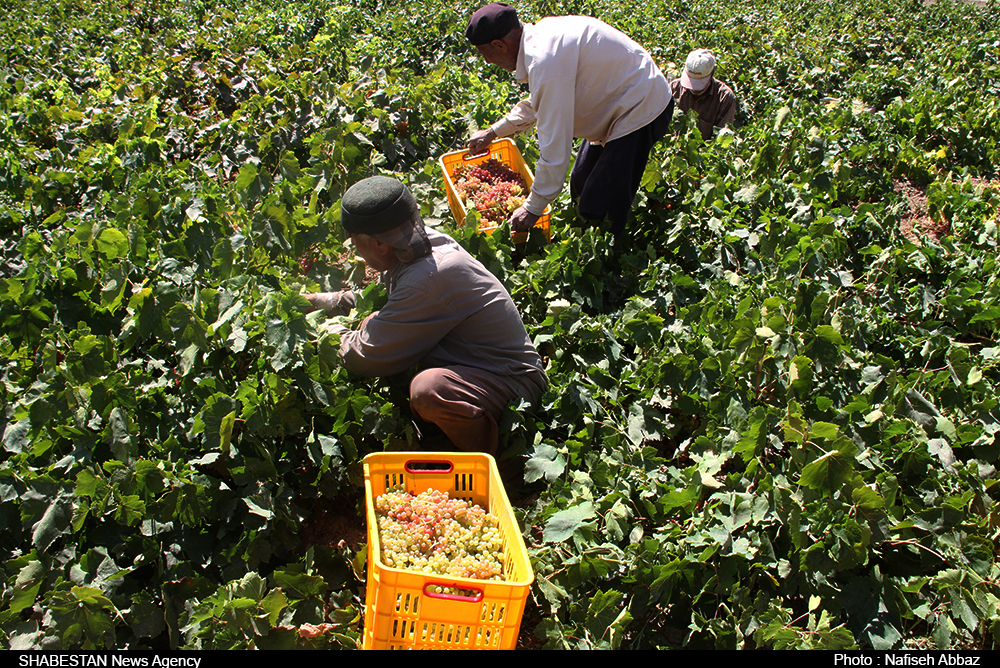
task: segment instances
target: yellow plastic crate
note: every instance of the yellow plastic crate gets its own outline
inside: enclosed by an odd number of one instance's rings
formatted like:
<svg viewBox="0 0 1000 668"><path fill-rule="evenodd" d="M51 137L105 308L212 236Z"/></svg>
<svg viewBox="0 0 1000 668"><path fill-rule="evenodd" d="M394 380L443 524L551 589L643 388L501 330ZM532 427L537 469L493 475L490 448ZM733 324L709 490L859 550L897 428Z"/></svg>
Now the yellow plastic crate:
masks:
<svg viewBox="0 0 1000 668"><path fill-rule="evenodd" d="M479 453L407 452L370 453L364 460L368 542L366 595L363 649L514 649L533 573L522 536L492 456ZM386 566L382 561L374 500L396 484L415 494L434 489L479 505L498 517L504 552L504 581L498 581L442 576ZM467 595L440 594L429 590L432 585L462 589Z"/></svg>
<svg viewBox="0 0 1000 668"><path fill-rule="evenodd" d="M462 150L445 153L439 160L442 170L451 211L458 225L464 226L467 214L465 204L459 196L453 179L456 167L461 164L475 165L494 159L520 174L529 188L533 182L533 175L520 153L515 143L510 138L500 138L491 143L489 152L470 157L467 151ZM547 240L551 241L550 218L551 207L548 205L534 227L543 230ZM483 222L480 226L480 232L490 233L499 226ZM527 239L528 233L516 232L512 234L515 243L521 243Z"/></svg>

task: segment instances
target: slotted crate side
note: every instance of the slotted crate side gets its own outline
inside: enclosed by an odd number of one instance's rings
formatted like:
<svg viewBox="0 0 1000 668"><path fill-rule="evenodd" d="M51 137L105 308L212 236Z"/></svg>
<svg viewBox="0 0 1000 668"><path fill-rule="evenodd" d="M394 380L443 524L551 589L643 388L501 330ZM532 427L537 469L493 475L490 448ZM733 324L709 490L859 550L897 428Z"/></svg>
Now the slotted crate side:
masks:
<svg viewBox="0 0 1000 668"><path fill-rule="evenodd" d="M495 159L515 171L522 177L529 188L533 183L533 175L513 141L508 138L500 138L492 143L488 152L474 157L468 157L468 152L463 150L446 153L439 160L442 170L450 209L458 225L464 226L467 214L464 203L459 196L454 181L455 168L462 163L473 165L481 164L491 159ZM535 227L541 229L546 236L547 240L551 241L550 217L551 207L547 206L542 215L536 223ZM528 233L516 232L512 234L516 244L527 240ZM490 233L499 226L493 225L486 225L479 228L482 233Z"/></svg>
<svg viewBox="0 0 1000 668"><path fill-rule="evenodd" d="M477 453L377 453L365 459L366 506L368 522L368 553L367 584L363 648L368 649L416 648L509 649L514 648L533 574L520 531L492 457ZM437 489L482 505L499 518L505 553L505 581L488 581L440 576L388 567L381 563L374 499L397 483L413 493ZM427 591L433 585L480 593L473 597L456 597ZM451 471L408 471L408 463L452 464Z"/></svg>

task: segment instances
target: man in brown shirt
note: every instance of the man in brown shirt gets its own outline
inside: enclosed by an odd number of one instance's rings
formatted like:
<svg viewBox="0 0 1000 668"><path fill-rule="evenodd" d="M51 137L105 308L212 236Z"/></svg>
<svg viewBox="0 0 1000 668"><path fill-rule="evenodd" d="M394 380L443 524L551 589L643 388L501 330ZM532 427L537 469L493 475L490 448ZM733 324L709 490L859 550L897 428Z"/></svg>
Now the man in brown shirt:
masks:
<svg viewBox="0 0 1000 668"><path fill-rule="evenodd" d="M341 223L353 243L357 255L378 272L387 286L388 302L353 330L334 324L327 329L340 334L340 357L348 370L362 377L390 376L418 368L410 384L410 408L415 415L439 426L457 448L494 453L498 446L498 424L506 404L521 397L535 404L549 385L542 362L506 289L485 267L448 236L424 225L414 196L404 184L390 177L372 176L353 185L341 199ZM331 314L348 312L356 305L355 295L348 289L340 292L305 294L313 307Z"/></svg>
<svg viewBox="0 0 1000 668"><path fill-rule="evenodd" d="M723 128L732 124L734 120L737 104L733 91L725 84L713 77L717 62L711 51L704 49L698 49L689 54L681 77L670 82L671 91L681 113L693 109L698 117L698 126L704 140L711 139L716 127Z"/></svg>

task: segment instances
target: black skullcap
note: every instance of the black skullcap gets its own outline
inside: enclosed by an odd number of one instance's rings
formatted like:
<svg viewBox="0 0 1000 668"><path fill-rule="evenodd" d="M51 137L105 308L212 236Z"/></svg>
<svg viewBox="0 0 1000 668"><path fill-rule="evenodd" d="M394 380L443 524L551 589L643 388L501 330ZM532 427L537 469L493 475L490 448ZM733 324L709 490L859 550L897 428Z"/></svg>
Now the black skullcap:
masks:
<svg viewBox="0 0 1000 668"><path fill-rule="evenodd" d="M415 199L410 190L401 182L393 178L382 176L373 176L354 184L344 195L341 202L341 225L350 233L358 233L371 235L387 232L407 222L419 217L419 208Z"/></svg>
<svg viewBox="0 0 1000 668"><path fill-rule="evenodd" d="M482 7L473 14L469 21L465 34L468 40L475 46L487 44L495 40L504 38L508 33L520 24L515 9L504 3L495 2Z"/></svg>

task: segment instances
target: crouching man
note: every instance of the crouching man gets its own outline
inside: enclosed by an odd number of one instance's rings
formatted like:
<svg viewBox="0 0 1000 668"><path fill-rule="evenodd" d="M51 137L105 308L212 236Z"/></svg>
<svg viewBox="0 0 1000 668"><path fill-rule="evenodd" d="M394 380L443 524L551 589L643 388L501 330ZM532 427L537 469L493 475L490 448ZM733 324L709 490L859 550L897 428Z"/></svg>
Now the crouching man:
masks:
<svg viewBox="0 0 1000 668"><path fill-rule="evenodd" d="M548 385L542 362L507 291L487 269L447 235L424 227L415 198L407 187L396 179L376 175L356 183L345 193L341 205L341 222L359 257L370 267L380 272L389 296L385 307L367 317L356 331L341 328L341 357L348 371L364 377L388 376L418 368L410 384L410 407L415 415L439 426L458 449L494 453L498 444L497 423L507 403L521 397L535 404ZM356 304L352 291L305 295L314 307L330 313L347 312Z"/></svg>

